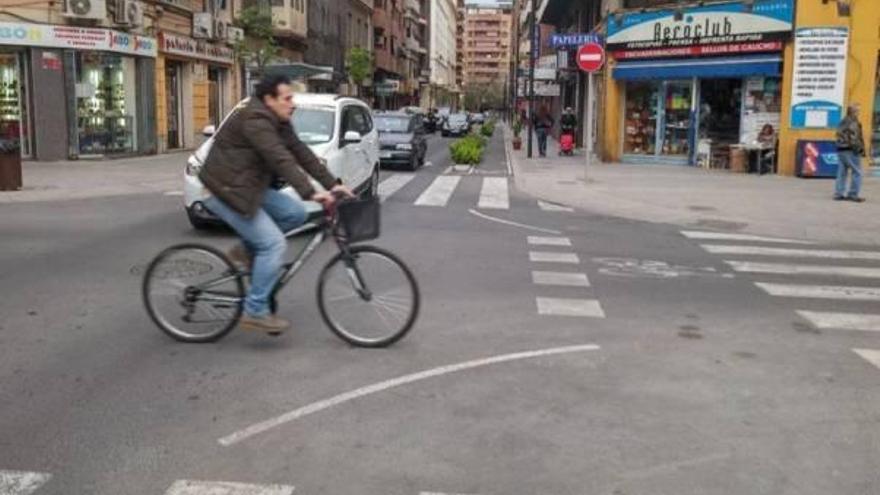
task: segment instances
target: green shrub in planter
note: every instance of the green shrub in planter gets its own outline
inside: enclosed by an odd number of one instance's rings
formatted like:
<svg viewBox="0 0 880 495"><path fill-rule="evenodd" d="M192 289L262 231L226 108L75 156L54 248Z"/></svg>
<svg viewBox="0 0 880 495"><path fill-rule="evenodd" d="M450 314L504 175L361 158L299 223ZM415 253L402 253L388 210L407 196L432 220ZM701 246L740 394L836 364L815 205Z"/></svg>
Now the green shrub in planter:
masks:
<svg viewBox="0 0 880 495"><path fill-rule="evenodd" d="M450 151L453 162L457 164L464 164L475 165L481 163L483 154L485 138L475 135L470 135L453 142L450 146Z"/></svg>
<svg viewBox="0 0 880 495"><path fill-rule="evenodd" d="M490 121L482 125L480 131L483 136L490 137L494 134L495 125L494 122Z"/></svg>

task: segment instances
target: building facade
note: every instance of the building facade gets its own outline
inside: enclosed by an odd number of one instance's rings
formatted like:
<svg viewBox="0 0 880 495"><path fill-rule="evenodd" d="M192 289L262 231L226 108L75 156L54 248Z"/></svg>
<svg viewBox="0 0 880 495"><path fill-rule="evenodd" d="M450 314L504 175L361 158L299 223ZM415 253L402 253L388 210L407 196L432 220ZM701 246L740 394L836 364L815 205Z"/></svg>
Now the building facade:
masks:
<svg viewBox="0 0 880 495"><path fill-rule="evenodd" d="M467 6L465 10L463 43L464 47L464 60L463 83L466 88L478 86L490 86L503 88L508 77L512 41L511 32L512 20L510 7L504 8L488 8L476 6Z"/></svg>
<svg viewBox="0 0 880 495"><path fill-rule="evenodd" d="M429 82L428 91L423 100L423 106L428 108L451 107L456 103L458 90L456 78L457 72L457 28L458 10L454 0L430 0L430 59L428 68L429 76Z"/></svg>
<svg viewBox="0 0 880 495"><path fill-rule="evenodd" d="M404 85L403 90L407 104L417 106L421 104L422 97L427 87L427 74L429 54L428 50L429 44L428 36L429 30L430 0L405 0L404 24L405 34L405 53Z"/></svg>
<svg viewBox="0 0 880 495"><path fill-rule="evenodd" d="M306 63L327 69L332 72L308 78L308 90L314 92L349 94L356 94L356 89L348 78L346 70L346 58L351 48L356 47L372 50L372 32L373 0L310 0L308 10L308 46L304 59Z"/></svg>
<svg viewBox="0 0 880 495"><path fill-rule="evenodd" d="M403 102L404 75L406 55L404 21L404 0L374 0L373 25L373 40L375 68L372 87L374 99L374 107L378 109L397 109Z"/></svg>

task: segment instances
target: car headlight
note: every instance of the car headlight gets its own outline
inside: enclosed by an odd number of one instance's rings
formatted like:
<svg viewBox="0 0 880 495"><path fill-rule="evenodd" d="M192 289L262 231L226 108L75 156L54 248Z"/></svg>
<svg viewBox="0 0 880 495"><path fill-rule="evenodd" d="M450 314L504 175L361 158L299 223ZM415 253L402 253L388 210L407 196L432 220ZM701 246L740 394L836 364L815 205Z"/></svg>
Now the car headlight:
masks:
<svg viewBox="0 0 880 495"><path fill-rule="evenodd" d="M396 145L396 149L401 150L410 150L412 149L412 145L408 143L401 143Z"/></svg>
<svg viewBox="0 0 880 495"><path fill-rule="evenodd" d="M186 175L191 176L196 176L199 174L202 164L194 156L190 156L187 161L186 165L185 170Z"/></svg>

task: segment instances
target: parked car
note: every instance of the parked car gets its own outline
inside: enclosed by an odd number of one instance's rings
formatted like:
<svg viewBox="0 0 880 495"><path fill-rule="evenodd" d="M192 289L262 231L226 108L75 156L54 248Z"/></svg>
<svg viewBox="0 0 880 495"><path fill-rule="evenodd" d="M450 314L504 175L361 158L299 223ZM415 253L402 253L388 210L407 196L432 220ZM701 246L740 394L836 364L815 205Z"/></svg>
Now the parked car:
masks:
<svg viewBox="0 0 880 495"><path fill-rule="evenodd" d="M472 124L476 124L481 125L485 123L486 119L484 114L483 113L475 112L476 113L471 113L469 116L469 120Z"/></svg>
<svg viewBox="0 0 880 495"><path fill-rule="evenodd" d="M367 196L378 194L379 171L379 138L372 119L370 107L358 99L326 94L297 93L294 97L296 107L291 122L298 137L309 146L330 171L358 194ZM213 144L215 131L214 126L208 126L202 132L208 138L187 160L184 177L184 198L186 212L191 224L198 229L214 225L222 225L222 221L207 209L203 202L210 194L197 177ZM243 109L248 100L244 99L222 121L219 128L235 113ZM287 185L282 187L281 191L294 197L299 197L294 189ZM320 205L312 202L306 202L309 211L320 211ZM315 180L312 185L318 190L323 190Z"/></svg>
<svg viewBox="0 0 880 495"><path fill-rule="evenodd" d="M467 114L463 113L455 113L448 116L448 117L443 123L441 127L441 134L443 137L452 136L462 136L468 134L470 129L470 125Z"/></svg>
<svg viewBox="0 0 880 495"><path fill-rule="evenodd" d="M374 116L375 126L379 133L380 150L379 154L381 166L387 166L400 165L405 166L411 170L415 170L424 164L427 151L426 134L423 125L422 115L401 113L381 113Z"/></svg>

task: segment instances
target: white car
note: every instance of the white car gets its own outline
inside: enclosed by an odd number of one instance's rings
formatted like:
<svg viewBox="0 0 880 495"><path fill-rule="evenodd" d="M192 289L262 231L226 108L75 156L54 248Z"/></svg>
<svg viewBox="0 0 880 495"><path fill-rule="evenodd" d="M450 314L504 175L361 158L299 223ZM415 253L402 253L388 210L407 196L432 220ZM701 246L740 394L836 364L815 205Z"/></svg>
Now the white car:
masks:
<svg viewBox="0 0 880 495"><path fill-rule="evenodd" d="M292 119L294 129L300 140L307 144L336 177L338 177L359 195L377 195L379 178L379 144L378 133L373 124L370 107L358 99L330 94L297 93L294 97L295 109ZM213 126L207 126L202 133L210 137L188 158L184 176L184 192L185 208L191 224L198 229L223 222L204 206L204 200L211 195L200 181L198 175L213 143L215 130ZM231 115L243 108L248 100L244 99L220 123L221 128ZM297 193L289 185L283 188L282 192L298 198ZM306 202L309 211L320 211L321 206L313 202ZM314 179L313 184L318 191L323 189Z"/></svg>

